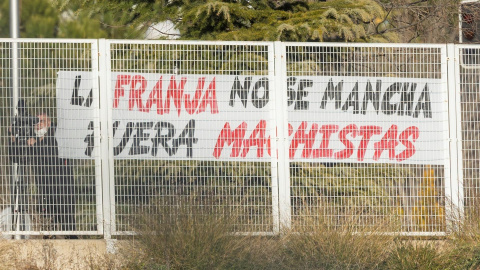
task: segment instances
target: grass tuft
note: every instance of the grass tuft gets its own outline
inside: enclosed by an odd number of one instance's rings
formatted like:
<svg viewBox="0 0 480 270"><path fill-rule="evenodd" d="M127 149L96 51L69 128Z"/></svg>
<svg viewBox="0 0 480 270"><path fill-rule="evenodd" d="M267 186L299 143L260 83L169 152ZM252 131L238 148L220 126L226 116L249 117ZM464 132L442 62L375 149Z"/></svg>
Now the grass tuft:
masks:
<svg viewBox="0 0 480 270"><path fill-rule="evenodd" d="M135 219L134 228L137 234L125 240L120 240L117 254L105 254L93 249L79 256L79 250L75 250L65 257L53 243L59 240L39 240L41 245L29 249L29 241L0 241L0 269L67 269L93 269L273 269L277 270L290 269L447 269L480 269L480 219L469 214L462 224L458 224L456 231L441 239L418 239L401 237L390 232L399 231L399 222L392 221L379 222L375 225L361 226L361 217L357 214L346 215L341 219L302 219L301 224L293 224L292 229L283 231L277 236L261 236L250 234L237 235L233 233L238 225L238 218L229 213L222 214L198 208L176 206L164 209L160 215L141 215Z"/></svg>

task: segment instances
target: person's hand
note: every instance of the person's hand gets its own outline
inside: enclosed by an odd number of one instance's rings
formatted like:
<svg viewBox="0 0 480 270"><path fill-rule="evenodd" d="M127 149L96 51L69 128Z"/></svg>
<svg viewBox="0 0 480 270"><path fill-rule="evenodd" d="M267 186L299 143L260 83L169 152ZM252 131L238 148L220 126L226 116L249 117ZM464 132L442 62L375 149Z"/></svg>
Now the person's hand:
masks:
<svg viewBox="0 0 480 270"><path fill-rule="evenodd" d="M15 136L12 134L12 127L9 127L8 132L8 133L10 136L11 141L13 144L16 140Z"/></svg>
<svg viewBox="0 0 480 270"><path fill-rule="evenodd" d="M36 139L34 138L29 138L27 141L27 145L31 146L35 144L36 143Z"/></svg>

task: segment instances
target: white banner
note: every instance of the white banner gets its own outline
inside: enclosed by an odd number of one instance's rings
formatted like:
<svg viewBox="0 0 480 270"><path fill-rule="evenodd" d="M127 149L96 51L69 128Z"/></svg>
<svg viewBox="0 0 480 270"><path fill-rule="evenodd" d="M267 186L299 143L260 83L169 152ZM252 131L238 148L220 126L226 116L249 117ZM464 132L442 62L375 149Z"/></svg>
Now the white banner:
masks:
<svg viewBox="0 0 480 270"><path fill-rule="evenodd" d="M275 128L275 107L271 92L273 84L267 76L203 75L184 75L137 73L113 73L110 106L112 110L114 157L121 159L139 159L267 161L271 160L271 136ZM348 162L422 164L443 164L447 136L446 121L446 92L439 79L423 79L309 76L309 77L288 77L287 92L277 91L275 97L288 97L289 154L290 160L314 162ZM89 72L58 72L57 89L57 137L60 155L69 158L90 158L95 145L93 122L97 102L91 90L94 80Z"/></svg>
<svg viewBox="0 0 480 270"><path fill-rule="evenodd" d="M440 79L346 77L289 77L287 83L289 130L289 159L309 162L317 160L377 163L443 164L448 151L447 138L448 131L447 120L447 92Z"/></svg>

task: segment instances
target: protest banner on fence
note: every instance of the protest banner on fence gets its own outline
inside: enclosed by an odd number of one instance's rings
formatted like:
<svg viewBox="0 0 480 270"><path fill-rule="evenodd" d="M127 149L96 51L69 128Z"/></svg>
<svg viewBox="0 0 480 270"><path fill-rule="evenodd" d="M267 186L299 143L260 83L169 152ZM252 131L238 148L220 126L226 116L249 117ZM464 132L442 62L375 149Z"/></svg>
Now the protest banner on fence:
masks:
<svg viewBox="0 0 480 270"><path fill-rule="evenodd" d="M210 75L184 75L141 73L112 73L111 92L112 99L101 104L112 109L113 154L116 159L145 159L251 161L270 161L272 157L271 143L275 136L277 107L272 97L288 99L288 129L289 159L297 161L320 162L344 162L426 164L443 164L447 131L447 105L446 92L439 79L305 76L287 77L286 89L274 89L270 78L266 76ZM89 72L58 72L57 87L57 137L60 155L69 158L90 158L94 145L93 123L96 101L91 89L95 80Z"/></svg>

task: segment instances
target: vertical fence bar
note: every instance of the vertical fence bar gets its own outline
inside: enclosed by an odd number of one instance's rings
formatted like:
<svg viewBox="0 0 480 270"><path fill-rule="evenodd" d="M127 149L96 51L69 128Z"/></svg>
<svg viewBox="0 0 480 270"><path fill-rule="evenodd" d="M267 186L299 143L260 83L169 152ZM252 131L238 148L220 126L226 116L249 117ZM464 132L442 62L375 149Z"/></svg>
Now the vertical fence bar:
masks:
<svg viewBox="0 0 480 270"><path fill-rule="evenodd" d="M458 219L457 221L462 222L464 218L464 201L463 168L463 161L462 154L463 150L462 143L462 121L461 96L460 61L460 54L459 56L460 46L453 44L447 44L448 51L448 55L450 59L449 64L449 75L448 79L449 89L449 110L452 110L455 117L451 124L453 126L451 131L454 135L455 141L452 141L452 146L450 158L450 162L453 164L451 173L452 175L452 192L453 198L452 205L452 218Z"/></svg>
<svg viewBox="0 0 480 270"><path fill-rule="evenodd" d="M92 81L93 79L92 88L93 100L97 101L93 104L94 124L94 134L100 134L95 136L94 137L94 146L98 146L93 148L93 155L95 158L95 189L97 220L97 231L99 234L103 234L103 210L102 195L103 191L102 184L102 162L101 149L102 137L100 123L100 103L99 78L99 57L98 42L96 41L91 43L92 65Z"/></svg>
<svg viewBox="0 0 480 270"><path fill-rule="evenodd" d="M278 234L280 230L279 215L279 197L278 189L279 173L277 148L282 145L278 143L278 135L277 131L279 123L283 120L277 118L276 108L277 104L282 101L282 88L277 88L277 84L279 76L276 72L277 70L275 65L276 61L276 55L274 50L274 46L270 45L268 48L268 59L269 63L268 68L269 76L269 80L274 86L273 91L271 91L271 97L275 105L272 109L271 114L271 119L273 119L273 124L271 128L271 147L272 151L271 156L271 170L272 204L273 234Z"/></svg>
<svg viewBox="0 0 480 270"><path fill-rule="evenodd" d="M290 184L289 159L288 152L288 117L287 108L286 85L286 55L285 44L280 42L274 42L275 58L275 88L277 92L275 105L277 121L278 125L277 129L278 151L278 176L279 208L280 230L285 230L291 228L291 217Z"/></svg>
<svg viewBox="0 0 480 270"><path fill-rule="evenodd" d="M445 165L446 175L449 179L445 181L446 210L447 226L447 231L454 230L457 219L460 218L460 213L463 212L462 200L463 194L460 178L458 176L459 169L458 158L461 153L461 147L459 147L458 132L458 119L459 115L457 111L459 107L459 100L457 100L457 82L459 82L456 69L458 56L456 53L456 48L454 44L448 44L446 48L446 74L445 79L448 89L448 107L449 153L447 153L449 158L449 164Z"/></svg>
<svg viewBox="0 0 480 270"><path fill-rule="evenodd" d="M452 229L451 223L453 220L453 206L455 203L455 189L456 175L455 177L456 166L455 162L452 162L452 158L456 155L456 135L455 128L456 124L455 105L454 91L455 93L454 80L454 67L455 63L454 52L451 46L447 44L446 51L442 51L442 62L445 63L442 67L442 79L444 84L446 84L448 91L448 122L444 124L448 125L448 141L444 142L449 145L445 148L450 150L446 153L447 161L445 165L445 195L446 201L445 206L447 226L447 230Z"/></svg>
<svg viewBox="0 0 480 270"><path fill-rule="evenodd" d="M12 42L11 52L12 56L12 91L12 108L11 115L17 115L17 104L19 99L18 66L18 44L16 40ZM10 37L16 39L19 38L19 15L18 0L10 0ZM12 180L13 186L18 180L18 167L19 167L18 163L13 163L11 167L12 172L11 174L13 179ZM20 239L20 235L16 234L14 239ZM14 229L18 232L18 227ZM18 215L15 212L14 215Z"/></svg>
<svg viewBox="0 0 480 270"><path fill-rule="evenodd" d="M101 124L101 156L102 162L103 212L103 229L104 239L108 240L111 239L114 217L114 205L111 199L111 190L110 188L113 182L113 161L113 156L111 152L112 136L110 132L111 120L111 109L109 105L110 95L109 87L110 67L109 46L105 39L99 39L99 77L101 101L100 106L101 116L100 120Z"/></svg>
<svg viewBox="0 0 480 270"><path fill-rule="evenodd" d="M459 50L460 50L457 45L453 45L455 46L455 71L454 75L455 97L455 108L457 117L455 121L456 125L456 159L457 169L455 173L457 181L458 199L458 217L461 222L465 218L464 213L465 201L464 192L463 161L462 130L462 121L461 98L461 86L459 60L460 59Z"/></svg>
<svg viewBox="0 0 480 270"><path fill-rule="evenodd" d="M16 106L18 102L18 100L20 96L19 90L18 73L18 42L14 39L11 44L12 45L11 49L12 61L11 65L12 73L12 110L12 115L16 115L17 111Z"/></svg>
<svg viewBox="0 0 480 270"><path fill-rule="evenodd" d="M18 63L18 42L15 40L13 40L11 50L12 61L11 65L12 73L11 71L12 77L12 108L11 115L16 116L18 112L17 107L18 101L20 97L19 88ZM14 187L16 184L19 180L19 163L13 163L11 168L11 172L12 178L11 182ZM16 234L14 239L20 239L20 235ZM12 229L18 231L18 227ZM14 216L17 216L17 213L14 213ZM15 202L13 202L15 205L16 206ZM16 209L12 209L15 211Z"/></svg>

